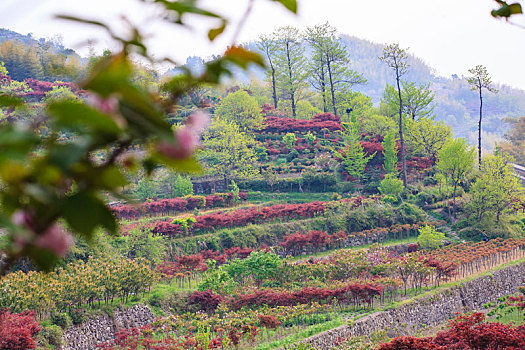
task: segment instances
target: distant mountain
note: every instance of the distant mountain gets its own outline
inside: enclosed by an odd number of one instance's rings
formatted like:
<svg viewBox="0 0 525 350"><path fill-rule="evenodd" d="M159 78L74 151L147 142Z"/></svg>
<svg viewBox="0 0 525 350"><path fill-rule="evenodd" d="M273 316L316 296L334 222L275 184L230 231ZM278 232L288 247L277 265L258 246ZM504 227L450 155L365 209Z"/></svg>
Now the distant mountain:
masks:
<svg viewBox="0 0 525 350"><path fill-rule="evenodd" d="M12 40L22 44L36 48L42 48L46 50L50 50L57 54L63 54L67 56L73 55L82 58L74 50L64 47L61 41L61 38L57 36L57 37L45 39L46 38L36 38L32 36L32 33L25 35L6 29L0 27L0 44L5 41L9 41Z"/></svg>

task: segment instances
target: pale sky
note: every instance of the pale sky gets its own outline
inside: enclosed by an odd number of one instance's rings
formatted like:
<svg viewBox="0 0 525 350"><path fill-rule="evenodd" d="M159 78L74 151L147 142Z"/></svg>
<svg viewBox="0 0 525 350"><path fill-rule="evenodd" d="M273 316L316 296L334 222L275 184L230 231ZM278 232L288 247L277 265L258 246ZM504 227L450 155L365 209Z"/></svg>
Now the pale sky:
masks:
<svg viewBox="0 0 525 350"><path fill-rule="evenodd" d="M260 33L269 33L282 25L290 25L302 28L327 21L341 32L379 43L397 42L403 47L409 47L411 53L421 58L442 75L449 76L453 74L466 75L468 69L478 64L486 65L494 81L525 89L525 29L491 18L490 13L496 3L490 0L299 0L299 14L295 16L286 12L281 5L265 0L256 0L253 10L237 42L253 41ZM152 21L156 11L146 9L144 4L137 0L91 0L87 1L67 0L0 0L0 26L23 34L32 33L34 37L50 37L58 33L63 37L65 46L73 48L83 54L87 53L85 42L89 39L97 39L96 49L112 47L111 41L100 31L93 27L56 20L53 15L59 13L76 15L113 23L118 27L120 15L124 14L147 32L153 35L150 40L152 52L158 57L168 56L183 63L188 55L208 56L222 51L231 41L235 25L244 11L248 0L202 0L209 8L229 18L233 24L231 29L216 43L211 44L204 40L203 22L197 22L193 31L178 29L174 26L161 26ZM519 16L513 21L525 25L525 16Z"/></svg>

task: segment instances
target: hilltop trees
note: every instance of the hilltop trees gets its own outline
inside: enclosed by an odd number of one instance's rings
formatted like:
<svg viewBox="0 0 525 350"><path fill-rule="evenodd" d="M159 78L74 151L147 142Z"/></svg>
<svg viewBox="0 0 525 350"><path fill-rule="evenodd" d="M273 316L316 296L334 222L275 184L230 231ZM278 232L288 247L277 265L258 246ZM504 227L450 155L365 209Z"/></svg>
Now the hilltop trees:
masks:
<svg viewBox="0 0 525 350"><path fill-rule="evenodd" d="M433 103L434 99L434 94L430 87L430 83L417 85L416 83L403 81L401 83L402 90L401 92L403 104L402 108L405 115L413 120L419 119L427 117L432 117L434 107ZM399 109L399 101L398 94L394 86L387 84L381 100L381 107L384 109L388 116L394 116Z"/></svg>
<svg viewBox="0 0 525 350"><path fill-rule="evenodd" d="M306 66L306 59L304 55L304 48L301 43L302 39L301 35L298 29L288 26L277 28L273 34L277 47L275 62L277 82L277 87L282 99L290 104L292 115L295 118L297 114L297 103L302 97L302 91L306 86L306 77L307 73Z"/></svg>
<svg viewBox="0 0 525 350"><path fill-rule="evenodd" d="M478 155L479 167L481 170L482 156L482 147L481 140L483 109L483 99L482 90L485 89L490 92L497 93L498 91L492 86L492 82L491 78L488 73L486 67L482 65L478 65L473 68L468 70L471 75L467 78L468 83L471 85L471 89L477 91L479 95L480 105L479 110L478 133Z"/></svg>
<svg viewBox="0 0 525 350"><path fill-rule="evenodd" d="M267 73L271 83L272 89L272 97L274 104L274 108L278 108L278 98L276 84L276 69L275 62L277 51L277 43L275 39L269 36L261 35L257 43L257 47L263 52L267 62L268 68Z"/></svg>
<svg viewBox="0 0 525 350"><path fill-rule="evenodd" d="M310 65L310 70L313 74L312 86L320 92L323 99L323 111L327 112L327 102L329 102L333 111L334 115L338 115L339 104L338 103L338 95L344 91L350 89L353 85L366 83L366 79L356 72L348 68L349 61L347 51L343 44L340 42L335 28L326 23L307 28L305 34L306 41L309 43L313 50L312 61Z"/></svg>
<svg viewBox="0 0 525 350"><path fill-rule="evenodd" d="M406 189L407 186L407 171L406 166L405 143L403 133L403 101L401 91L400 80L403 75L406 74L409 66L407 62L408 55L406 49L401 49L398 44L392 44L384 47L383 55L378 58L384 62L393 70L394 70L398 93L399 109L398 111L399 115L399 131L401 150L403 180L403 184Z"/></svg>

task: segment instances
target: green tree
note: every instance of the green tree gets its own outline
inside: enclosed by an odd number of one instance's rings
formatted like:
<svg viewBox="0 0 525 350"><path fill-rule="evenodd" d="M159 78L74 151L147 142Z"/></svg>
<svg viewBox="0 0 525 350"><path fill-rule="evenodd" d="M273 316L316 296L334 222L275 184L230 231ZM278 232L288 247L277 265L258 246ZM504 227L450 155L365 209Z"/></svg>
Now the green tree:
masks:
<svg viewBox="0 0 525 350"><path fill-rule="evenodd" d="M240 199L239 194L240 190L237 184L233 179L231 182L231 192L233 195L233 199L235 203L239 203L238 202Z"/></svg>
<svg viewBox="0 0 525 350"><path fill-rule="evenodd" d="M4 62L0 61L0 76L7 76L9 75L8 71L5 66Z"/></svg>
<svg viewBox="0 0 525 350"><path fill-rule="evenodd" d="M401 81L401 93L403 104L403 112L406 117L410 118L414 121L421 118L432 118L434 106L433 104L434 98L434 93L430 88L430 83L418 85L404 81ZM387 84L384 91L381 101L382 108L388 116L394 116L399 110L399 100L398 93L394 86Z"/></svg>
<svg viewBox="0 0 525 350"><path fill-rule="evenodd" d="M401 92L400 79L407 72L409 65L407 62L408 56L406 49L401 49L398 44L392 44L384 47L383 51L383 55L378 58L384 62L393 70L394 70L398 93L399 108L398 112L399 116L398 120L401 152L403 183L405 188L407 187L407 170L406 165L405 142L403 134L403 101Z"/></svg>
<svg viewBox="0 0 525 350"><path fill-rule="evenodd" d="M478 92L479 96L480 104L479 109L478 132L478 157L479 167L481 170L482 158L482 146L481 142L482 138L482 128L483 106L483 99L482 90L485 89L490 92L496 93L499 91L493 87L492 84L491 78L488 73L486 67L482 65L478 65L468 71L471 75L467 78L467 82L471 85L471 89Z"/></svg>
<svg viewBox="0 0 525 350"><path fill-rule="evenodd" d="M434 122L431 118L423 117L417 121L409 120L406 124L406 136L407 146L415 152L431 158L435 165L437 154L441 149L452 137L452 128L441 121Z"/></svg>
<svg viewBox="0 0 525 350"><path fill-rule="evenodd" d="M80 101L80 98L72 92L70 88L65 86L54 86L51 91L46 92L42 101L42 102L47 104L59 102L72 101Z"/></svg>
<svg viewBox="0 0 525 350"><path fill-rule="evenodd" d="M277 86L283 100L287 101L291 104L292 115L295 119L297 113L296 109L298 101L304 97L301 95L306 87L306 80L307 74L306 63L306 59L304 55L304 48L302 45L302 38L298 29L288 26L277 28L273 35L277 44L277 55L275 61L277 81Z"/></svg>
<svg viewBox="0 0 525 350"><path fill-rule="evenodd" d="M151 229L136 227L129 231L126 236L122 236L110 241L113 246L118 250L121 255L129 259L143 258L149 261L153 266L162 261L165 249L165 237L158 235L154 235L151 231Z"/></svg>
<svg viewBox="0 0 525 350"><path fill-rule="evenodd" d="M330 101L331 107L334 115L338 115L338 106L337 97L340 91L349 91L353 85L366 83L366 79L362 76L348 67L349 63L348 54L346 48L339 40L336 29L327 23L306 28L305 37L313 49L312 62L309 70L313 72L314 80L312 86L321 92L323 99L324 110L326 113L326 101Z"/></svg>
<svg viewBox="0 0 525 350"><path fill-rule="evenodd" d="M225 183L229 183L229 180L234 179L249 178L258 175L257 161L257 157L255 153L255 141L252 134L242 131L236 123L219 119L214 121L209 129L203 136L203 148L198 155L199 159L203 161L208 171L224 179Z"/></svg>
<svg viewBox="0 0 525 350"><path fill-rule="evenodd" d="M247 279L251 279L255 282L257 286L260 286L265 279L275 275L279 267L283 263L280 257L272 251L268 252L262 250L257 252L253 252L245 259L236 259L224 266L224 270L233 278L233 280L239 283L244 283Z"/></svg>
<svg viewBox="0 0 525 350"><path fill-rule="evenodd" d="M278 100L276 76L277 73L275 63L277 56L278 47L277 40L274 36L270 36L260 35L257 42L257 47L263 52L265 57L268 64L267 76L270 82L272 89L272 97L274 104L274 108L278 108Z"/></svg>
<svg viewBox="0 0 525 350"><path fill-rule="evenodd" d="M437 168L445 177L453 187L453 218L457 220L456 211L456 200L457 186L459 185L460 181L464 179L466 174L472 169L475 156L474 149L470 147L467 141L464 138L450 139L438 153L438 157Z"/></svg>
<svg viewBox="0 0 525 350"><path fill-rule="evenodd" d="M335 156L342 159L346 170L352 177L359 179L363 176L364 170L369 160L375 156L375 153L371 155L366 155L360 142L360 137L356 119L354 116L353 120L349 120L348 123L342 123L342 134L344 142L344 148L341 153L339 150L332 149Z"/></svg>
<svg viewBox="0 0 525 350"><path fill-rule="evenodd" d="M397 174L398 170L397 165L398 158L397 153L397 142L395 131L390 128L384 137L382 144L384 151L383 153L384 157L384 163L383 168L387 174Z"/></svg>
<svg viewBox="0 0 525 350"><path fill-rule="evenodd" d="M37 79L42 77L43 71L42 65L34 48L11 40L12 41L5 41L0 44L0 60L4 62L5 66L8 71L10 76L15 80L22 81L27 78L35 78Z"/></svg>
<svg viewBox="0 0 525 350"><path fill-rule="evenodd" d="M262 128L263 118L259 106L256 100L243 90L240 90L233 93L228 94L219 104L218 108L215 111L216 118L223 119L227 121L236 123L240 128L242 130L254 130Z"/></svg>
<svg viewBox="0 0 525 350"><path fill-rule="evenodd" d="M189 176L182 176L181 174L177 174L171 171L168 178L171 195L172 198L177 197L181 197L193 194L193 184Z"/></svg>
<svg viewBox="0 0 525 350"><path fill-rule="evenodd" d="M438 232L436 228L432 226L426 225L419 229L419 233L417 241L421 246L427 249L434 249L438 248L442 245L445 238L445 234L441 232Z"/></svg>
<svg viewBox="0 0 525 350"><path fill-rule="evenodd" d="M470 198L468 207L476 216L480 223L485 215L491 213L496 214L496 222L499 223L501 215L511 210L515 202L525 193L523 188L514 172L511 162L511 158L496 155L492 155L484 158L480 174L470 191Z"/></svg>
<svg viewBox="0 0 525 350"><path fill-rule="evenodd" d="M403 185L402 181L398 179L395 173L387 173L383 179L380 184L379 190L382 195L386 195L393 196L398 198L403 191Z"/></svg>
<svg viewBox="0 0 525 350"><path fill-rule="evenodd" d="M283 137L282 142L283 140L283 142L289 150L292 150L294 148L296 141L296 135L293 133L286 133Z"/></svg>
<svg viewBox="0 0 525 350"><path fill-rule="evenodd" d="M505 135L505 142L498 144L499 147L505 152L511 155L515 159L518 164L525 165L525 116L521 117L507 120L512 126L509 130Z"/></svg>
<svg viewBox="0 0 525 350"><path fill-rule="evenodd" d="M157 185L155 181L147 177L142 177L137 183L134 193L139 200L144 201L148 199L151 199L158 196L158 189Z"/></svg>

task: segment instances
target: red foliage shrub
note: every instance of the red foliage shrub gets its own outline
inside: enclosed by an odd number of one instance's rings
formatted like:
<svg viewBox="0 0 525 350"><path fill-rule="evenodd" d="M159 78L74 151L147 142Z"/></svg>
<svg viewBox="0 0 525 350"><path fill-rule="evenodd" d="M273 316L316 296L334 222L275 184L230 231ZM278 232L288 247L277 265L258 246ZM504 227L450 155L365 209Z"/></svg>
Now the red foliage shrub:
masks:
<svg viewBox="0 0 525 350"><path fill-rule="evenodd" d="M438 349L463 349L467 350L490 349L525 349L525 326L521 326L515 327L511 325L505 325L498 322L485 322L485 314L477 312L470 315L462 315L449 322L448 329L440 332L433 338L422 338L404 337L396 338L389 343L381 345L380 350L417 349L427 349L431 350Z"/></svg>
<svg viewBox="0 0 525 350"><path fill-rule="evenodd" d="M269 315L258 315L259 323L261 327L272 329L277 329L281 323L277 320L275 316Z"/></svg>
<svg viewBox="0 0 525 350"><path fill-rule="evenodd" d="M254 224L279 218L287 220L312 217L324 213L325 207L323 202L319 202L315 202L299 204L279 204L267 207L264 207L259 210L255 207L244 209L240 209L225 213L219 212L204 215L195 217L196 221L192 228L193 231L199 232L228 227L243 226L252 223ZM169 236L184 234L179 225L168 222L157 222L152 232L158 234L171 235ZM211 200L215 203L215 198ZM206 200L208 204L208 196Z"/></svg>
<svg viewBox="0 0 525 350"><path fill-rule="evenodd" d="M350 302L357 306L366 304L368 306L372 306L374 297L382 295L383 290L383 286L374 284L364 284L354 283L338 289L327 289L306 287L298 291L292 292L278 292L271 289L259 290L253 293L243 294L230 299L228 302L233 310L237 310L243 307L258 307L264 305L273 306L291 306L299 304L305 304L313 302L330 302L336 300L343 302Z"/></svg>
<svg viewBox="0 0 525 350"><path fill-rule="evenodd" d="M432 341L425 338L405 337L398 337L393 339L390 343L382 344L377 350L445 350L445 347L434 344Z"/></svg>
<svg viewBox="0 0 525 350"><path fill-rule="evenodd" d="M33 349L37 347L33 338L37 335L40 330L39 324L35 321L35 313L34 311L18 313L11 313L6 310L0 310L0 350L18 350Z"/></svg>
<svg viewBox="0 0 525 350"><path fill-rule="evenodd" d="M190 295L189 302L190 305L195 304L199 304L201 310L208 312L213 312L218 306L223 299L220 295L215 294L212 290L209 289L201 292L197 290Z"/></svg>
<svg viewBox="0 0 525 350"><path fill-rule="evenodd" d="M341 130L341 123L340 118L330 113L325 113L314 116L311 120L293 119L293 118L269 116L265 118L265 123L266 127L263 131L268 132L275 132L279 133L288 132L293 132L312 131L319 132L323 129L333 130Z"/></svg>

